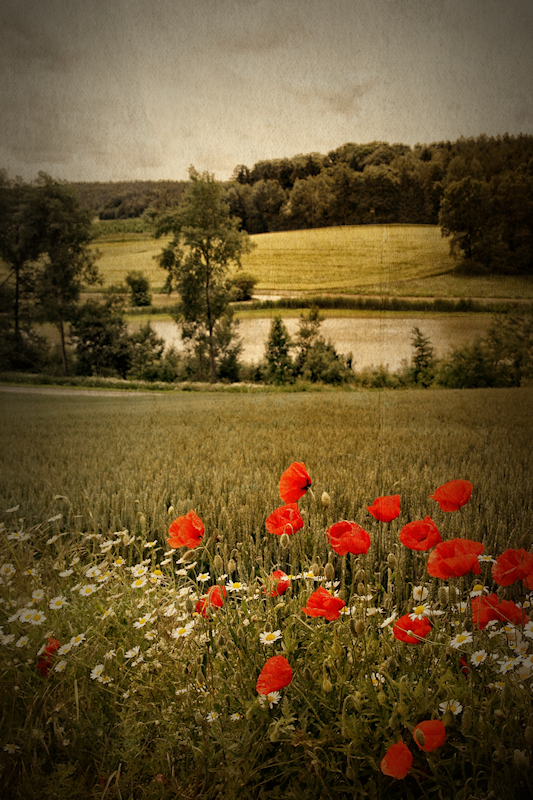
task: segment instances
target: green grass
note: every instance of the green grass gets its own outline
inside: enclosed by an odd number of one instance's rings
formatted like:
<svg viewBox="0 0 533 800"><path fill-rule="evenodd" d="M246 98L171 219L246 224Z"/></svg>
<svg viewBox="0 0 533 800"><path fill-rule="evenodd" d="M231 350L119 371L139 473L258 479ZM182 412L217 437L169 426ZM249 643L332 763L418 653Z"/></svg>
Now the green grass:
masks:
<svg viewBox="0 0 533 800"><path fill-rule="evenodd" d="M368 797L396 800L441 797L514 799L532 795L533 669L520 676L518 663L502 675L499 662L515 654L507 634L473 629L468 613L445 599L446 582L428 577L425 554L406 550L397 538L404 523L431 515L445 540L463 536L480 542L495 557L507 547L530 547L532 389L507 390L236 395L207 393L113 397L2 395L0 490L3 528L0 532L2 659L0 667L2 706L0 781L4 795L14 800L156 798L340 800ZM277 489L280 474L294 461L304 461L314 484L299 503L306 525L285 543L265 530L265 518L281 503ZM389 614L411 612L414 585L428 588L427 603L444 614L431 617L433 628L422 645L406 645L380 626ZM205 523L205 537L183 564L166 552L169 521L194 509ZM352 614L331 622L306 616L301 610L324 577L327 564ZM341 519L355 520L369 532L372 542L367 555L339 557L329 547L324 528ZM265 661L274 654L287 657L294 675L271 707L261 707L255 685ZM458 512L443 513L428 495L452 477L473 481L472 499ZM413 768L404 781L383 776L379 765L388 747L402 738L414 755ZM216 581L246 584L206 619L193 615L198 595ZM420 752L412 737L413 726L433 717L445 720L446 742L433 753ZM365 510L376 496L400 494L401 516L388 524L377 523ZM262 592L266 577L276 565L295 575L287 595L271 598ZM52 634L67 649L54 655L46 679L37 670L37 653ZM480 580L492 589L489 563L478 578L470 574L450 582L468 609L471 586ZM464 675L458 659L486 649L487 661ZM30 606L47 617L41 624L24 622L15 614ZM451 639L464 629L472 631L472 641L455 650ZM504 597L524 599L520 581L501 591ZM260 644L260 632L281 631L273 645ZM456 716L438 707L456 699L464 709ZM130 567L146 574L137 587ZM320 501L325 490L332 500L327 511ZM84 640L68 648L73 636ZM178 632L191 621L187 636Z"/></svg>
<svg viewBox="0 0 533 800"><path fill-rule="evenodd" d="M411 225L372 225L368 226L352 226L262 234L250 237L257 247L243 259L243 268L257 278L256 293L325 292L387 294L397 296L488 297L533 297L533 283L525 277L508 277L473 278L451 274L456 264L449 254L449 245L437 226ZM154 257L161 249L164 242L151 239L147 234L107 235L94 244L101 254L99 265L106 285L123 282L129 270L139 270L147 275L154 290L161 289L167 274L158 267Z"/></svg>

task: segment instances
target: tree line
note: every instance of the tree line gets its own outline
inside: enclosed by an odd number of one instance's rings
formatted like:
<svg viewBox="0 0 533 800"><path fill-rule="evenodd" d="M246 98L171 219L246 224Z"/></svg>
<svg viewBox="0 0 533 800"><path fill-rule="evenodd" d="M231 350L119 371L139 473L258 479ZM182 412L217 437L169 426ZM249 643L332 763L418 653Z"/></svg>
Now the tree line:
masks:
<svg viewBox="0 0 533 800"><path fill-rule="evenodd" d="M325 154L313 153L286 158L259 161L250 168L244 165L236 166L231 180L224 185L231 214L240 219L242 229L250 234L341 225L400 223L440 225L458 259L458 268L471 273L498 273L531 274L533 266L533 135L487 137L482 136L415 146L377 142L363 144L347 143ZM80 199L101 219L136 217L176 205L182 200L186 182L149 182L72 184Z"/></svg>
<svg viewBox="0 0 533 800"><path fill-rule="evenodd" d="M302 316L296 342L291 342L279 316L274 318L262 363L247 370L240 361L241 346L232 304L236 290L243 291L250 279L240 271L241 257L254 246L232 212L226 189L209 174L190 169L189 183L180 203L152 215L154 237L166 237L158 262L167 272L167 290L179 294L172 316L180 328L185 354L167 349L148 324L131 334L124 320L124 295L112 289L103 299L80 303L81 288L101 283L94 251L89 248L94 232L91 215L68 186L42 174L31 185L0 174L0 257L8 269L0 285L0 369L35 370L50 368L50 347L35 327L46 321L58 329L61 370L65 376L73 369L80 374L134 377L150 380L253 380L285 384L300 379L313 382L342 383L353 381L352 355L342 356L319 334L320 320L316 308ZM467 380L477 380L479 385L519 385L532 377L531 360L533 350L531 315L514 312L491 329L488 340L464 349L436 366L428 342L414 342L428 362L397 379L398 385L417 384L463 385ZM141 274L129 273L128 282L131 294L144 303L149 302L149 287ZM383 369L376 385L391 385ZM229 278L236 267L238 278Z"/></svg>

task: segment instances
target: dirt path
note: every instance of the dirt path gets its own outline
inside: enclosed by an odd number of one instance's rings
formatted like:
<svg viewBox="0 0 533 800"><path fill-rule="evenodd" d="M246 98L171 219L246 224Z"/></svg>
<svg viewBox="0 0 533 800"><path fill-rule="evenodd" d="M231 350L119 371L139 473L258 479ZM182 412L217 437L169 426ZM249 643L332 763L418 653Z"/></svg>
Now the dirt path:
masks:
<svg viewBox="0 0 533 800"><path fill-rule="evenodd" d="M96 396L107 397L140 396L149 396L165 394L167 392L147 391L136 390L125 388L120 390L112 389L84 389L75 387L63 386L51 386L47 387L27 385L4 385L0 384L0 393L21 394L28 394L72 396L83 396L92 397Z"/></svg>

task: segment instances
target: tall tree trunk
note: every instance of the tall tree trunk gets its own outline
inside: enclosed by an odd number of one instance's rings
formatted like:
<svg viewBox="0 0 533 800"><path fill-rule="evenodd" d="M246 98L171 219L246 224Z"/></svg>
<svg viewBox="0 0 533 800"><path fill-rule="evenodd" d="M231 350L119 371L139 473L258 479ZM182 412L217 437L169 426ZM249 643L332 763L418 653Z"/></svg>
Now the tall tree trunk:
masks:
<svg viewBox="0 0 533 800"><path fill-rule="evenodd" d="M214 325L212 319L210 303L210 272L208 259L206 256L206 313L208 326L209 342L210 377L211 383L216 383L215 347L214 342L213 331Z"/></svg>
<svg viewBox="0 0 533 800"><path fill-rule="evenodd" d="M58 323L58 328L60 333L61 347L62 364L63 374L65 377L68 376L68 365L67 361L65 339L64 324L61 318Z"/></svg>

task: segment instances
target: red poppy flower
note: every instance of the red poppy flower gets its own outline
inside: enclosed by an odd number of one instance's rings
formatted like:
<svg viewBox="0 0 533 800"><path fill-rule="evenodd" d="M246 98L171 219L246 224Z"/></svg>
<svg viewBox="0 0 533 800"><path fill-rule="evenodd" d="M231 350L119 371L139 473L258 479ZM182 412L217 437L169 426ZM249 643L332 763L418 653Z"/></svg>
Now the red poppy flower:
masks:
<svg viewBox="0 0 533 800"><path fill-rule="evenodd" d="M501 600L498 609L501 621L505 623L511 623L515 625L524 625L529 621L529 617L523 609L511 600Z"/></svg>
<svg viewBox="0 0 533 800"><path fill-rule="evenodd" d="M343 520L332 525L327 531L327 537L334 551L343 556L348 553L357 554L366 554L370 546L370 536L363 528L354 522Z"/></svg>
<svg viewBox="0 0 533 800"><path fill-rule="evenodd" d="M394 744L389 747L385 755L381 761L380 768L382 773L396 779L404 779L412 766L413 762L413 755L405 743L401 740L396 744Z"/></svg>
<svg viewBox="0 0 533 800"><path fill-rule="evenodd" d="M293 675L292 670L288 661L284 656L278 655L268 659L262 669L256 684L256 691L261 695L267 695L284 687L290 684Z"/></svg>
<svg viewBox="0 0 533 800"><path fill-rule="evenodd" d="M406 614L398 619L393 626L393 635L399 640L409 644L419 644L428 634L431 630L431 625L429 621L426 617L411 619L411 614Z"/></svg>
<svg viewBox="0 0 533 800"><path fill-rule="evenodd" d="M438 488L430 497L437 501L442 511L449 512L456 511L462 506L466 504L470 498L473 486L471 482L466 480L451 480Z"/></svg>
<svg viewBox="0 0 533 800"><path fill-rule="evenodd" d="M340 598L333 596L327 591L323 587L319 587L309 598L306 606L302 609L306 615L314 617L323 617L329 621L333 621L338 619L340 615L340 610L346 605L345 601Z"/></svg>
<svg viewBox="0 0 533 800"><path fill-rule="evenodd" d="M198 546L204 533L204 526L201 520L192 509L186 515L179 517L173 521L169 528L170 538L166 539L171 548L176 548L184 546L190 549L192 549Z"/></svg>
<svg viewBox="0 0 533 800"><path fill-rule="evenodd" d="M290 503L278 508L268 516L265 522L265 526L269 532L280 536L284 533L291 535L301 529L304 524L297 503Z"/></svg>
<svg viewBox="0 0 533 800"><path fill-rule="evenodd" d="M508 586L516 581L527 579L533 572L533 553L529 553L524 549L515 549L509 548L502 553L496 560L491 569L492 579L501 586Z"/></svg>
<svg viewBox="0 0 533 800"><path fill-rule="evenodd" d="M446 739L446 732L444 724L441 720L429 720L420 722L416 725L413 731L413 737L418 747L426 752L431 752L443 745ZM419 729L423 734L424 740L424 744L420 743L415 734Z"/></svg>
<svg viewBox="0 0 533 800"><path fill-rule="evenodd" d="M467 658L464 655L460 657L461 672L465 675L467 675L470 673L470 669L468 666Z"/></svg>
<svg viewBox="0 0 533 800"><path fill-rule="evenodd" d="M472 617L473 623L475 627L481 630L485 628L490 621L500 619L499 612L499 599L495 593L491 593L493 594L477 596L471 599Z"/></svg>
<svg viewBox="0 0 533 800"><path fill-rule="evenodd" d="M392 496L388 496L378 497L371 506L366 507L370 513L370 514L380 521L385 522L389 522L397 518L400 514L400 495L394 495Z"/></svg>
<svg viewBox="0 0 533 800"><path fill-rule="evenodd" d="M421 551L427 551L443 540L432 518L428 516L420 521L414 521L405 525L401 530L399 536L400 541L407 547L412 550Z"/></svg>
<svg viewBox="0 0 533 800"><path fill-rule="evenodd" d="M208 616L208 612L210 608L220 608L223 606L224 600L227 595L225 587L220 586L211 586L206 595L201 598L198 601L196 605L196 612L207 618Z"/></svg>
<svg viewBox="0 0 533 800"><path fill-rule="evenodd" d="M475 627L481 630L485 628L490 621L496 620L517 625L524 624L530 620L525 611L512 601L508 600L499 600L497 594L493 593L486 596L480 596L472 598L471 602L472 614L472 619Z"/></svg>
<svg viewBox="0 0 533 800"><path fill-rule="evenodd" d="M284 595L290 585L290 579L284 571L280 570L274 570L268 580L269 587L270 589L269 596L274 597ZM269 589L265 586L262 592L266 593Z"/></svg>
<svg viewBox="0 0 533 800"><path fill-rule="evenodd" d="M471 571L474 575L480 574L481 568L477 558L485 549L482 543L467 539L455 538L451 540L439 543L431 553L427 562L427 571L431 576L446 580L452 577L460 577Z"/></svg>
<svg viewBox="0 0 533 800"><path fill-rule="evenodd" d="M42 655L37 664L37 668L43 677L47 677L52 665L52 657L59 647L61 646L59 641L52 637L49 636L48 643L45 647Z"/></svg>
<svg viewBox="0 0 533 800"><path fill-rule="evenodd" d="M289 468L283 472L279 482L279 493L282 500L286 503L294 503L305 494L307 490L312 484L311 478L306 470L303 462L293 462Z"/></svg>

